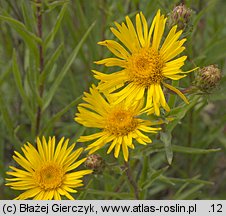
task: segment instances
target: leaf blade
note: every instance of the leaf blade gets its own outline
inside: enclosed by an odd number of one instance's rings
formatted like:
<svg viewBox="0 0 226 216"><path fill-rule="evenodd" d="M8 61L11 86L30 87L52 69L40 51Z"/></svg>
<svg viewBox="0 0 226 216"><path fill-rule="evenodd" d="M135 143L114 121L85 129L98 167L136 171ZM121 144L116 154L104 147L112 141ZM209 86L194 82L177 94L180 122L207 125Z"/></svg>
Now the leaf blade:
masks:
<svg viewBox="0 0 226 216"><path fill-rule="evenodd" d="M47 107L48 107L54 95L58 88L58 87L62 81L69 69L75 59L76 58L79 51L82 45L88 36L95 24L95 21L89 28L84 35L79 43L74 49L63 67L63 68L59 74L56 78L54 83L52 85L49 92L44 98L43 112Z"/></svg>

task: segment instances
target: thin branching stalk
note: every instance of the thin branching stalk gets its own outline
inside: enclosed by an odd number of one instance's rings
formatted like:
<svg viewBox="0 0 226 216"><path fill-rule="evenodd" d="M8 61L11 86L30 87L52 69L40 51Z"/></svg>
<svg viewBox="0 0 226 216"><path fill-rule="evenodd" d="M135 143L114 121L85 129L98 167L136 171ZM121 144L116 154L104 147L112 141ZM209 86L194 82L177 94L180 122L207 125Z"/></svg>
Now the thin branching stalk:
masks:
<svg viewBox="0 0 226 216"><path fill-rule="evenodd" d="M127 177L129 182L133 188L134 190L134 195L137 200L139 200L139 191L138 186L134 179L133 179L131 170L128 162L125 162L125 166L126 170L125 169L126 175Z"/></svg>
<svg viewBox="0 0 226 216"><path fill-rule="evenodd" d="M123 175L121 179L118 184L118 186L117 184L114 190L115 194L116 193L120 192L122 188L124 185L124 178ZM139 163L139 160L137 160L133 163L132 170L136 168L136 167ZM111 199L112 199L112 197L108 198Z"/></svg>
<svg viewBox="0 0 226 216"><path fill-rule="evenodd" d="M193 114L193 110L191 110L188 114L189 121L188 123L189 127L187 128L189 128L188 133L188 145L186 146L191 147L192 147L193 137L193 118L194 118ZM191 176L192 172L192 158L190 158L189 161L188 166L189 164L189 177Z"/></svg>
<svg viewBox="0 0 226 216"><path fill-rule="evenodd" d="M37 5L36 7L37 11L36 15L37 19L37 32L38 36L42 39L42 13L41 9L42 5L42 0L37 0ZM44 68L44 60L43 49L43 45L41 44L39 44L39 73L41 74ZM39 104L36 116L36 136L39 132L40 128L41 117L42 113L41 112L41 108ZM41 98L42 98L44 90L44 85L42 82L39 87L39 94Z"/></svg>

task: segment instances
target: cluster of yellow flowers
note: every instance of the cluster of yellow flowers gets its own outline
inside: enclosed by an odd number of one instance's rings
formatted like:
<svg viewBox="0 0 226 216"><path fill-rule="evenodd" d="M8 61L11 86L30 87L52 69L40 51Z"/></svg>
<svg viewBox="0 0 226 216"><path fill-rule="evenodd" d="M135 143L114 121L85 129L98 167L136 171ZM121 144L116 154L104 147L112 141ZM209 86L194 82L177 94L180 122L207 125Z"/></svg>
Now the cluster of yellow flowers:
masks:
<svg viewBox="0 0 226 216"><path fill-rule="evenodd" d="M160 112L161 106L166 112L170 111L163 89L167 88L177 94L187 103L189 102L179 90L167 83L167 79L178 80L186 76L189 71L183 72L181 69L187 57L186 55L176 58L185 48L183 45L186 39L180 39L182 31L178 31L176 26L172 27L164 41L162 41L166 23L166 18L161 14L159 9L149 29L147 21L141 11L136 16L136 23L134 26L129 17L126 17L126 22L121 24L115 22L116 28L111 28L112 33L117 37L120 42L112 40L106 40L98 43L107 47L116 57L107 58L96 62L96 64L102 64L108 67L113 66L118 66L122 70L109 74L105 74L93 70L95 78L100 80L98 86L92 85L89 93L84 93L83 103L79 104L75 120L86 127L99 128L99 132L89 135L80 137L78 141L83 142L93 141L86 149L91 154L109 143L108 154L114 149L114 155L117 159L122 148L124 160L128 162L129 154L129 148L135 149L134 139L140 144L145 145L153 141L146 135L152 133L157 133L161 128L156 128L151 126L161 124L161 121L153 122L142 118L140 114L147 115L153 115L160 116ZM83 147L73 151L75 144L68 147L69 140L61 139L56 146L55 136L47 141L43 136L42 141L37 137L37 149L30 143L25 144L22 150L25 156L15 152L14 160L24 169L20 169L10 165L11 171L6 173L14 178L7 178L7 185L16 190L21 190L25 191L15 199L61 199L61 196L66 196L69 200L74 198L68 193L73 193L78 192L74 189L82 185L82 177L91 173L91 170L85 170L73 171L86 160L86 158L76 161L83 151Z"/></svg>
<svg viewBox="0 0 226 216"><path fill-rule="evenodd" d="M111 28L112 33L116 36L121 43L111 40L100 41L99 44L107 47L116 57L107 58L94 63L98 64L102 64L108 67L113 66L117 66L122 68L118 71L110 74L106 74L93 70L94 76L100 81L97 87L93 85L90 89L90 93L85 93L83 100L86 102L79 104L78 109L79 113L76 114L75 121L87 127L99 128L101 131L92 135L80 137L79 142L95 141L86 148L90 154L110 143L107 153L110 153L114 148L114 155L117 159L121 148L124 156L124 160L128 162L129 153L128 148L134 149L133 138L139 143L145 145L152 142L150 138L143 133L157 133L161 128L150 127L156 124L161 124L162 122L153 122L140 118L141 114L143 114L160 116L160 107L169 113L170 109L167 103L162 87L167 88L177 94L188 104L188 100L179 90L167 83L167 79L178 80L186 76L185 74L194 70L183 72L181 69L187 57L186 55L176 58L185 48L183 45L186 39L179 39L183 30L177 31L177 25L172 28L163 42L162 40L167 19L158 10L149 30L147 21L141 11L136 16L136 23L135 27L127 15L126 22L121 24L115 22L116 28Z"/></svg>

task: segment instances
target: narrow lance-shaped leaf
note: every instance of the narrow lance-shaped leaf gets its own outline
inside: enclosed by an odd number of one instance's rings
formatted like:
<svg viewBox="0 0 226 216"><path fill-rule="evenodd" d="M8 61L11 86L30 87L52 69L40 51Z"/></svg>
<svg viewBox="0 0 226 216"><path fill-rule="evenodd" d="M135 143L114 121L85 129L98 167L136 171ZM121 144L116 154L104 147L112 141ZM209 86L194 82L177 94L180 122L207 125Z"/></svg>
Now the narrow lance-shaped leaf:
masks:
<svg viewBox="0 0 226 216"><path fill-rule="evenodd" d="M193 194L197 194L197 193L204 185L205 184L201 184L197 185L193 187L188 189L184 192L179 195L179 196L173 198L176 199L180 200L189 199L193 199Z"/></svg>
<svg viewBox="0 0 226 216"><path fill-rule="evenodd" d="M151 175L149 179L148 177L148 181L146 181L143 185L143 190L147 189L151 186L153 182L159 178L168 168L168 167L169 166L165 167L159 170L154 171Z"/></svg>
<svg viewBox="0 0 226 216"><path fill-rule="evenodd" d="M14 49L13 56L13 69L14 79L16 83L17 88L22 99L26 110L31 121L35 120L34 119L34 115L30 107L29 106L28 98L24 90L23 83L22 85L22 80L21 76L17 62L15 50Z"/></svg>
<svg viewBox="0 0 226 216"><path fill-rule="evenodd" d="M169 98L169 102L168 103L169 107L173 108L174 106L175 108L176 98L177 100L177 95L173 94L170 94ZM172 86L177 87L179 86L179 80L173 80L172 82Z"/></svg>
<svg viewBox="0 0 226 216"><path fill-rule="evenodd" d="M29 104L33 111L37 109L37 103L41 106L40 104L42 104L42 100L39 94L39 89L37 78L38 80L39 74L38 72L39 68L39 61L40 60L36 59L34 54L31 50L27 49L26 48L25 57L24 69L26 72L24 78L24 83L26 94L28 95L29 99Z"/></svg>
<svg viewBox="0 0 226 216"><path fill-rule="evenodd" d="M173 157L173 153L171 143L172 136L170 132L168 131L164 132L160 132L160 140L164 143L166 155L167 160L170 165L172 162Z"/></svg>
<svg viewBox="0 0 226 216"><path fill-rule="evenodd" d="M4 145L0 145L0 174L2 177L5 170L4 169L4 152L5 154L4 149ZM3 180L4 182L3 178L0 178L0 185L3 185Z"/></svg>
<svg viewBox="0 0 226 216"><path fill-rule="evenodd" d="M18 150L20 147L20 141L15 137L14 130L14 125L13 120L10 113L8 109L5 101L3 97L3 93L0 89L0 110L2 118L3 122L4 120L4 125L7 129L9 133L7 138L12 141L15 149ZM5 151L1 151L3 155L3 153ZM1 137L3 137L2 134ZM3 146L2 144L1 146Z"/></svg>
<svg viewBox="0 0 226 216"><path fill-rule="evenodd" d="M56 114L50 119L49 120L45 127L42 129L40 134L43 134L44 132L45 131L58 119L64 114L71 108L76 106L79 103L82 96L81 96L77 98L69 104Z"/></svg>
<svg viewBox="0 0 226 216"><path fill-rule="evenodd" d="M40 76L40 84L44 82L44 81L50 72L57 60L62 52L63 48L63 44L64 43L60 44L56 50L49 59L48 59L43 71Z"/></svg>
<svg viewBox="0 0 226 216"><path fill-rule="evenodd" d="M204 180L200 179L197 179L201 176L197 176L190 178L180 178L166 177L162 175L160 178L160 180L168 179L169 180L175 183L185 183L198 184L213 185L214 185L214 182Z"/></svg>
<svg viewBox="0 0 226 216"><path fill-rule="evenodd" d="M1 87L2 83L4 83L5 80L9 73L11 72L12 65L11 62L12 64L11 60L6 67L5 71L1 71L0 78L0 85Z"/></svg>
<svg viewBox="0 0 226 216"><path fill-rule="evenodd" d="M2 96L3 96L3 94L0 89L0 109L5 125L12 136L13 132L13 122L11 118L10 114L6 106L6 104Z"/></svg>
<svg viewBox="0 0 226 216"><path fill-rule="evenodd" d="M179 106L171 110L169 114L168 113L168 117L170 117L175 120L172 120L167 126L166 124L166 129L167 131L172 132L173 130L177 125L180 120L183 119L187 112L198 103L198 101L200 98L200 96L194 96L190 102L189 104L184 104L183 106Z"/></svg>
<svg viewBox="0 0 226 216"><path fill-rule="evenodd" d="M21 22L11 17L6 13L5 12L3 17L3 15L0 15L0 20L4 21L8 23L12 29L14 29L23 40L25 43L34 54L35 58L38 58L38 53L37 44L41 44L42 42L41 38L40 38L33 33L29 31L25 25Z"/></svg>
<svg viewBox="0 0 226 216"><path fill-rule="evenodd" d="M22 3L22 11L25 25L28 30L31 31L35 28L33 27L36 27L36 22L35 17L33 12L32 14L32 9L31 5L24 1Z"/></svg>
<svg viewBox="0 0 226 216"><path fill-rule="evenodd" d="M65 5L65 3L70 3L71 0L56 0L58 1L55 0L52 2L48 0L45 0L45 3L48 9L48 10L45 11L48 12L49 12L57 7L63 7L61 6Z"/></svg>
<svg viewBox="0 0 226 216"><path fill-rule="evenodd" d="M92 189L87 189L87 194L103 195L101 196L105 197L107 196L117 199L115 198L120 199L133 199L134 197L134 195L130 193L126 193L122 192L120 193L118 192L104 191Z"/></svg>
<svg viewBox="0 0 226 216"><path fill-rule="evenodd" d="M46 50L49 46L49 44L53 41L55 36L59 29L61 25L61 23L63 19L65 12L66 12L68 3L65 3L62 8L56 20L56 22L53 28L47 36L45 40L44 41L44 49Z"/></svg>
<svg viewBox="0 0 226 216"><path fill-rule="evenodd" d="M12 26L22 38L25 39L25 43L28 40L33 40L38 43L41 44L42 42L42 40L33 33L28 30L24 24L17 20L11 17L7 16L0 15L0 20L4 21L10 24L11 28Z"/></svg>
<svg viewBox="0 0 226 216"><path fill-rule="evenodd" d="M77 56L78 53L81 47L85 40L88 36L95 24L96 23L93 23L86 32L82 38L77 46L76 46L66 62L63 68L60 72L58 76L56 77L55 81L50 88L50 90L44 98L44 102L43 109L44 110L48 107L54 95L57 90L63 79L67 73L70 67Z"/></svg>
<svg viewBox="0 0 226 216"><path fill-rule="evenodd" d="M147 156L144 155L144 157L142 167L142 171L140 176L139 185L142 185L145 181L147 178L148 173L149 169L149 155Z"/></svg>
<svg viewBox="0 0 226 216"><path fill-rule="evenodd" d="M221 151L221 149L220 148L212 149L204 149L196 148L181 146L176 145L172 145L172 147L173 151L182 153L191 154L205 154L217 152Z"/></svg>

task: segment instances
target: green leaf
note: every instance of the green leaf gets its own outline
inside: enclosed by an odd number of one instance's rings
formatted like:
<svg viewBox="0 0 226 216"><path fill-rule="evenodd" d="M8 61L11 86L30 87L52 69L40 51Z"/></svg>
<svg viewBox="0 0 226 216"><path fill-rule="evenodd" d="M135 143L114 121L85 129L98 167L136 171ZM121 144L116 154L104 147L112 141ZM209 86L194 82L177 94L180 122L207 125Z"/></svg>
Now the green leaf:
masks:
<svg viewBox="0 0 226 216"><path fill-rule="evenodd" d="M148 173L149 169L149 157L144 155L143 158L144 156L142 167L142 171L140 177L139 185L143 185L143 184L147 178Z"/></svg>
<svg viewBox="0 0 226 216"><path fill-rule="evenodd" d="M11 64L11 60L6 67L5 71L2 71L0 75L0 86L3 84L6 78L11 71L12 65Z"/></svg>
<svg viewBox="0 0 226 216"><path fill-rule="evenodd" d="M5 16L1 15L0 16L0 20L7 22L10 26L12 28L15 30L32 52L36 59L38 58L38 54L37 43L39 44L43 43L42 42L41 38L37 37L34 33L30 32L24 24L17 20L11 17L6 14Z"/></svg>
<svg viewBox="0 0 226 216"><path fill-rule="evenodd" d="M186 183L199 184L210 185L214 185L214 182L203 180L197 178L200 176L198 176L191 178L179 178L167 177L163 176L161 177L162 179L166 178L171 181L177 183Z"/></svg>
<svg viewBox="0 0 226 216"><path fill-rule="evenodd" d="M172 122L171 120L167 126L166 124L166 130L170 132L172 132L175 127L177 126L181 119L183 119L187 112L198 103L198 101L200 98L200 96L194 95L189 104L184 104L175 108L171 110L167 116L168 117L170 117L174 119Z"/></svg>
<svg viewBox="0 0 226 216"><path fill-rule="evenodd" d="M65 3L62 8L56 20L56 22L53 28L50 32L46 38L44 42L44 50L46 50L49 46L49 44L53 41L55 36L59 29L61 25L61 23L65 14L66 10L67 12L67 7L68 3Z"/></svg>
<svg viewBox="0 0 226 216"><path fill-rule="evenodd" d="M71 54L68 59L63 68L59 74L56 78L55 81L50 88L50 90L46 96L44 97L44 101L43 110L45 110L49 105L54 95L63 79L67 73L70 67L74 61L77 56L78 53L80 49L86 38L87 38L95 24L95 21L89 28L84 35L77 46L76 46Z"/></svg>
<svg viewBox="0 0 226 216"><path fill-rule="evenodd" d="M177 95L175 94L170 94L169 98L169 102L168 103L169 107L173 108L174 106L175 108L176 98L177 100ZM172 82L172 86L177 87L179 86L179 81L177 80L173 80Z"/></svg>
<svg viewBox="0 0 226 216"><path fill-rule="evenodd" d="M182 153L191 154L205 154L217 152L221 151L221 148L213 149L203 149L197 148L187 147L175 145L172 145L172 147L173 151Z"/></svg>
<svg viewBox="0 0 226 216"><path fill-rule="evenodd" d="M47 64L45 66L43 71L40 76L40 79L39 83L41 83L39 84L44 83L45 80L48 75L56 62L62 52L64 45L63 47L63 43L61 44L60 44L56 50L52 55L50 58L50 59L47 60Z"/></svg>
<svg viewBox="0 0 226 216"><path fill-rule="evenodd" d="M222 145L225 150L226 150L226 137L224 136L219 136L218 139L219 141Z"/></svg>
<svg viewBox="0 0 226 216"><path fill-rule="evenodd" d="M65 5L65 3L70 3L70 0L55 0L52 2L51 2L48 0L44 0L45 5L46 3L46 8L47 6L49 10L46 12L49 12L55 8L59 6L62 7L62 5Z"/></svg>
<svg viewBox="0 0 226 216"><path fill-rule="evenodd" d="M22 99L24 103L26 111L27 111L29 118L30 116L31 121L35 120L34 119L34 115L29 106L28 99L27 95L26 94L22 83L22 79L21 76L17 62L15 50L13 52L13 66L12 64L13 69L14 79L16 83L17 88Z"/></svg>
<svg viewBox="0 0 226 216"><path fill-rule="evenodd" d="M213 64L220 61L220 60L225 58L226 57L226 53L225 50L226 44L225 37L222 38L222 39L215 42L207 49L205 51L204 56L205 54L205 59L203 64L206 65Z"/></svg>
<svg viewBox="0 0 226 216"><path fill-rule="evenodd" d="M40 134L43 134L44 132L45 131L57 120L70 109L73 107L75 107L80 101L82 96L81 96L77 98L68 105L65 107L51 118L51 119L48 120L48 122L45 127L41 130Z"/></svg>
<svg viewBox="0 0 226 216"><path fill-rule="evenodd" d="M4 149L4 145L0 145L0 186L2 186L4 182L3 178L1 177L3 176L5 171L4 168L4 152L5 154ZM2 198L1 196L0 198Z"/></svg>
<svg viewBox="0 0 226 216"><path fill-rule="evenodd" d="M6 103L3 97L1 96L5 95L1 92L1 88L0 91L0 109L4 123L9 133L6 135L8 136L7 139L11 140L13 144L15 149L18 150L19 150L20 146L20 142L17 138L14 133L14 126L13 119L12 119L9 111L6 105ZM1 136L2 137L3 137L2 133ZM0 152L4 152L3 150ZM4 146L2 145L0 145L0 146Z"/></svg>
<svg viewBox="0 0 226 216"><path fill-rule="evenodd" d="M14 28L17 32L25 41L26 43L26 41L30 41L32 40L40 44L42 43L42 40L33 33L28 30L24 24L17 20L11 17L7 16L0 15L0 20L4 21L10 24L10 26Z"/></svg>
<svg viewBox="0 0 226 216"><path fill-rule="evenodd" d="M28 3L24 1L22 3L22 10L24 21L26 28L30 31L32 31L36 25L36 23L33 11L31 10L33 10L30 4L26 4Z"/></svg>
<svg viewBox="0 0 226 216"><path fill-rule="evenodd" d="M6 106L6 104L2 96L4 95L1 91L0 89L0 108L4 122L7 128L11 135L13 134L14 126L13 127L13 122L11 118L11 116Z"/></svg>
<svg viewBox="0 0 226 216"><path fill-rule="evenodd" d="M26 71L24 79L25 92L26 94L29 98L30 105L33 109L34 111L37 107L37 103L41 106L40 104L42 104L42 100L39 94L39 87L38 83L39 73L39 55L37 59L35 55L30 49L26 49L25 51L24 64L24 70Z"/></svg>
<svg viewBox="0 0 226 216"><path fill-rule="evenodd" d="M166 132L160 132L160 140L164 143L166 156L168 163L171 165L173 157L173 153L171 144L172 136L170 132L168 131Z"/></svg>
<svg viewBox="0 0 226 216"><path fill-rule="evenodd" d="M80 126L76 131L76 133L74 137L73 136L73 140L78 140L79 137L83 135L87 128L83 126Z"/></svg>
<svg viewBox="0 0 226 216"><path fill-rule="evenodd" d="M192 195L194 194L196 195L195 197L196 199L197 197L198 190L199 191L204 185L205 184L200 184L195 186L191 188L190 188L186 191L182 193L178 196L176 196L173 198L179 200L190 199L194 199L194 197Z"/></svg>
<svg viewBox="0 0 226 216"><path fill-rule="evenodd" d="M143 184L143 190L147 189L152 185L154 181L158 179L168 168L170 166L167 166L159 170L153 172L146 182Z"/></svg>
<svg viewBox="0 0 226 216"><path fill-rule="evenodd" d="M218 0L210 0L206 6L204 7L203 8L195 17L194 15L195 19L194 22L193 27L196 31L193 31L192 34L193 36L196 32L197 31L200 29L199 28L200 21L206 13L207 15L208 13L208 12L212 7L216 6L216 4Z"/></svg>
<svg viewBox="0 0 226 216"><path fill-rule="evenodd" d="M84 200L87 195L87 188L89 188L90 187L92 182L93 182L93 179L90 179L88 183L87 182L86 187L83 191L79 193L78 197L75 199L80 200Z"/></svg>
<svg viewBox="0 0 226 216"><path fill-rule="evenodd" d="M88 189L87 192L87 194L89 194L102 195L104 197L108 196L117 199L115 198L120 199L132 199L134 198L134 194L126 193L111 192L109 191L103 191L92 189Z"/></svg>

